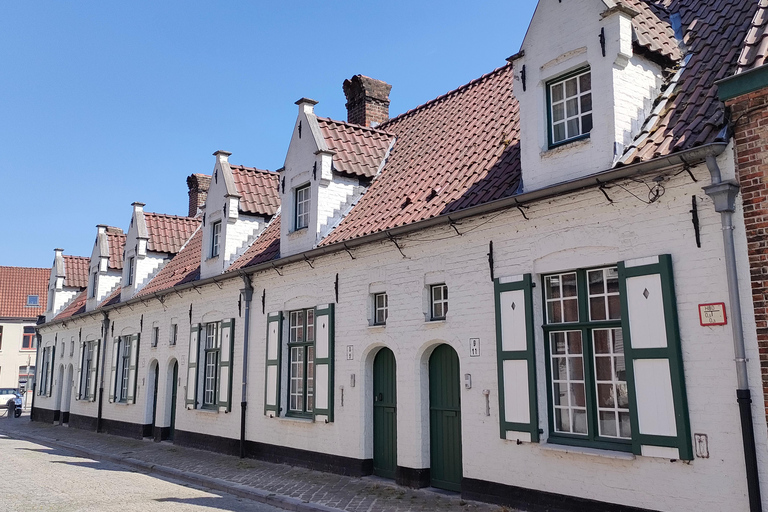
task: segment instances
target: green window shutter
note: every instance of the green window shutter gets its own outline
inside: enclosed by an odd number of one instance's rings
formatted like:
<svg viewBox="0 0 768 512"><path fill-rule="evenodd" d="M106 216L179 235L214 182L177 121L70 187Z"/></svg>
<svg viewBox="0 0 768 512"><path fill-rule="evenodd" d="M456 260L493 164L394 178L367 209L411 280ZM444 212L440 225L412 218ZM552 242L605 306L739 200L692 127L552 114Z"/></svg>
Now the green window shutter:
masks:
<svg viewBox="0 0 768 512"><path fill-rule="evenodd" d="M315 418L325 415L327 422L334 422L334 344L334 304L316 306L315 311L315 348L314 371L314 391L315 401L313 413Z"/></svg>
<svg viewBox="0 0 768 512"><path fill-rule="evenodd" d="M218 406L226 408L227 413L231 411L232 379L232 362L234 350L234 332L235 318L221 321L219 328L219 349L220 351L217 388L218 392Z"/></svg>
<svg viewBox="0 0 768 512"><path fill-rule="evenodd" d="M131 404L135 403L137 387L137 374L139 350L140 334L132 335L130 348L131 350L129 362L128 385L128 390L127 403Z"/></svg>
<svg viewBox="0 0 768 512"><path fill-rule="evenodd" d="M280 366L282 350L282 312L268 313L267 322L266 344L265 399L264 414L272 416L279 416L280 410L280 378L281 370Z"/></svg>
<svg viewBox="0 0 768 512"><path fill-rule="evenodd" d="M187 364L187 381L185 403L186 409L193 409L197 408L197 360L199 352L200 324L192 324L190 327L190 333L189 350Z"/></svg>
<svg viewBox="0 0 768 512"><path fill-rule="evenodd" d="M83 380L83 376L82 372L84 365L85 349L84 351L85 343L80 343L79 352L79 364L77 374L77 392L75 398L76 400L80 400L84 397Z"/></svg>
<svg viewBox="0 0 768 512"><path fill-rule="evenodd" d="M48 370L47 389L47 395L49 398L52 394L53 385L53 367L55 363L55 345L51 347L49 358ZM61 382L60 385L64 385Z"/></svg>
<svg viewBox="0 0 768 512"><path fill-rule="evenodd" d="M633 448L634 454L671 459L692 460L693 456L685 386L672 267L670 254L619 263L620 293L622 300L622 324L624 351L626 361Z"/></svg>
<svg viewBox="0 0 768 512"><path fill-rule="evenodd" d="M90 386L87 391L88 395L88 400L92 402L95 401L96 397L99 357L101 340L97 340L94 344L90 369Z"/></svg>
<svg viewBox="0 0 768 512"><path fill-rule="evenodd" d="M533 442L539 442L533 322L532 290L533 284L531 274L516 277L496 279L494 283L495 295L497 363L500 428L500 438L505 439Z"/></svg>
<svg viewBox="0 0 768 512"><path fill-rule="evenodd" d="M118 355L119 350L120 338L115 336L113 339L113 345L111 357L112 362L111 366L110 387L109 402L115 402L116 389L117 383L117 368L119 353Z"/></svg>

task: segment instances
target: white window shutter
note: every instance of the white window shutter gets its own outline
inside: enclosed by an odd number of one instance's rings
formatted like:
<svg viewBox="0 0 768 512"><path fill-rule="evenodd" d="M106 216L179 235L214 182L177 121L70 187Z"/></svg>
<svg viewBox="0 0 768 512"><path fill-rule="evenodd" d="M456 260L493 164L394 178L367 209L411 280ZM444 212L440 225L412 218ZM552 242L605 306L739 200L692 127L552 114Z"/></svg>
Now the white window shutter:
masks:
<svg viewBox="0 0 768 512"><path fill-rule="evenodd" d="M128 385L128 390L127 403L131 404L135 403L137 387L139 346L140 342L140 334L131 336L131 344L130 348L131 350L129 362Z"/></svg>
<svg viewBox="0 0 768 512"><path fill-rule="evenodd" d="M186 389L185 404L188 409L192 409L197 408L197 362L199 350L200 324L192 324L190 327L190 333L189 350L187 364L187 384Z"/></svg>
<svg viewBox="0 0 768 512"><path fill-rule="evenodd" d="M99 364L100 359L99 359L101 340L97 340L93 345L92 358L90 368L90 385L87 391L88 395L88 400L92 402L96 400L96 395Z"/></svg>
<svg viewBox="0 0 768 512"><path fill-rule="evenodd" d="M218 406L226 408L227 412L231 411L232 379L232 362L234 350L234 332L235 318L221 321L219 331L219 348L220 352L218 374L218 381L217 385L218 393Z"/></svg>
<svg viewBox="0 0 768 512"><path fill-rule="evenodd" d="M334 399L334 304L316 306L314 315L315 327L314 391L315 401L313 413L315 417L324 415L328 422L334 422L334 413L333 409Z"/></svg>
<svg viewBox="0 0 768 512"><path fill-rule="evenodd" d="M114 337L111 358L111 366L110 387L109 402L115 402L115 397L117 382L117 367L118 363L120 339L119 337Z"/></svg>
<svg viewBox="0 0 768 512"><path fill-rule="evenodd" d="M530 274L509 278L496 279L494 283L496 320L496 337L500 430L500 438L530 442L539 442L537 406L532 298L533 279Z"/></svg>
<svg viewBox="0 0 768 512"><path fill-rule="evenodd" d="M687 460L693 459L689 420L671 258L670 254L619 263L620 286L622 301L622 324L625 358L627 362L627 378L631 405L630 412L633 446L633 452L638 455Z"/></svg>
<svg viewBox="0 0 768 512"><path fill-rule="evenodd" d="M267 315L266 352L265 391L264 414L272 416L280 416L280 378L282 346L282 312L274 312Z"/></svg>

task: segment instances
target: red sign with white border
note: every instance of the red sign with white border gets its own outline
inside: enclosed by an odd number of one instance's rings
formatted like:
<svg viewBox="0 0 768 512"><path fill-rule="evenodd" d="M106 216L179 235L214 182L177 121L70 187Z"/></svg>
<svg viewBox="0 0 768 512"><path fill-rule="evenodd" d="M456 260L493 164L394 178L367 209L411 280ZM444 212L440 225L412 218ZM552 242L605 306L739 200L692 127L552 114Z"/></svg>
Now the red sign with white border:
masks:
<svg viewBox="0 0 768 512"><path fill-rule="evenodd" d="M710 326L727 325L727 320L724 302L718 302L720 303L699 304L699 308L700 324L703 326Z"/></svg>

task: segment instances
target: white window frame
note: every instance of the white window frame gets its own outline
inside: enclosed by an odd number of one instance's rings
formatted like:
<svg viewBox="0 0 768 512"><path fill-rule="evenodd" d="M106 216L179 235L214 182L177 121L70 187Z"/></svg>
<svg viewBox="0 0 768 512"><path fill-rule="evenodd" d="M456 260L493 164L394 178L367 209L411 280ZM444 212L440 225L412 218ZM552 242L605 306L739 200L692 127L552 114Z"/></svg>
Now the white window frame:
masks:
<svg viewBox="0 0 768 512"><path fill-rule="evenodd" d="M131 336L121 336L118 345L118 361L119 361L117 385L116 402L127 403L128 395L130 393L129 386L131 347Z"/></svg>
<svg viewBox="0 0 768 512"><path fill-rule="evenodd" d="M591 69L585 68L547 82L548 135L549 147L552 148L576 140L587 137L594 126L593 105L593 91L591 87ZM559 125L563 127L562 138L557 138L556 129ZM575 92L569 95L567 90L569 84L574 84L576 88Z"/></svg>
<svg viewBox="0 0 768 512"><path fill-rule="evenodd" d="M388 296L386 292L382 292L373 294L373 325L380 326L386 325L388 316Z"/></svg>
<svg viewBox="0 0 768 512"><path fill-rule="evenodd" d="M135 257L131 256L128 260L127 279L127 286L130 286L134 284L134 271Z"/></svg>
<svg viewBox="0 0 768 512"><path fill-rule="evenodd" d="M430 285L430 320L435 321L446 320L448 309L448 287L444 282L439 284Z"/></svg>
<svg viewBox="0 0 768 512"><path fill-rule="evenodd" d="M35 307L39 307L40 303L39 302L39 295L31 294L27 296L27 301L26 306Z"/></svg>
<svg viewBox="0 0 768 512"><path fill-rule="evenodd" d="M174 347L177 343L178 339L178 325L177 323L173 323L171 325L170 334L169 345Z"/></svg>
<svg viewBox="0 0 768 512"><path fill-rule="evenodd" d="M316 328L314 308L289 311L288 334L288 416L311 416L314 411L315 386L314 381L315 337Z"/></svg>
<svg viewBox="0 0 768 512"><path fill-rule="evenodd" d="M218 375L218 369L220 357L219 330L219 322L209 322L205 324L203 350L202 403L202 408L217 408L217 403L218 389L217 385Z"/></svg>
<svg viewBox="0 0 768 512"><path fill-rule="evenodd" d="M294 215L295 219L294 225L294 229L297 230L308 228L310 220L311 204L311 187L309 183L295 189L294 195L295 205Z"/></svg>
<svg viewBox="0 0 768 512"><path fill-rule="evenodd" d="M220 237L221 233L222 221L220 220L212 222L211 229L210 258L214 258L219 256L220 252Z"/></svg>
<svg viewBox="0 0 768 512"><path fill-rule="evenodd" d="M152 328L151 341L151 347L157 347L159 342L159 333L160 329L159 326L153 326Z"/></svg>

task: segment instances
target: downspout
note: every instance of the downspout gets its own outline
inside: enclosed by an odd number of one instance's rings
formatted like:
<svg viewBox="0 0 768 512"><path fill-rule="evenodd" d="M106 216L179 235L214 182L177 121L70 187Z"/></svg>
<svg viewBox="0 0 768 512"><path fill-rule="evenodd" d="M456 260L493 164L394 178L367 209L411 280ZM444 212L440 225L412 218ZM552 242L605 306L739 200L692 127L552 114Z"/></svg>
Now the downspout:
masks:
<svg viewBox="0 0 768 512"><path fill-rule="evenodd" d="M748 379L746 354L743 331L742 316L733 231L733 214L735 210L735 200L741 188L733 181L722 182L720 170L714 155L706 156L706 163L711 175L711 185L703 188L706 194L713 200L716 212L720 212L724 245L726 272L731 313L735 361L736 365L737 387L736 393L739 406L749 502L751 512L762 512L762 507L754 431L754 426L751 407L752 402Z"/></svg>
<svg viewBox="0 0 768 512"><path fill-rule="evenodd" d="M40 372L40 364L41 360L39 356L40 347L42 344L42 335L37 327L36 332L36 336L37 344L36 348L35 367L35 375L32 382L32 400L30 412L30 421L33 421L35 414L35 397L37 393L37 386L38 376ZM29 381L29 374L27 377Z"/></svg>
<svg viewBox="0 0 768 512"><path fill-rule="evenodd" d="M102 425L103 400L104 388L105 365L107 341L109 330L109 317L108 312L103 312L102 329L103 333L102 337L101 358L101 376L99 384L99 397L97 413L96 432L100 432Z"/></svg>
<svg viewBox="0 0 768 512"><path fill-rule="evenodd" d="M250 276L242 272L241 276L244 283L244 287L241 291L245 300L245 316L244 320L242 380L241 401L240 444L240 458L245 458L245 437L246 415L247 404L248 362L249 335L250 321L250 309L253 293L253 288Z"/></svg>

